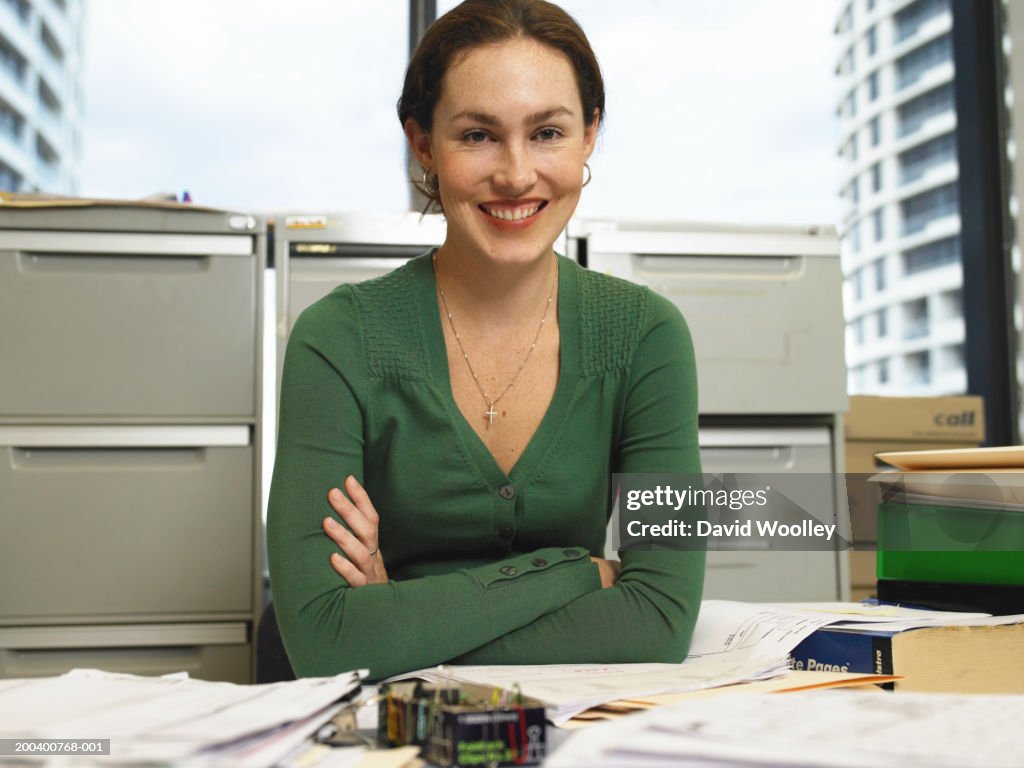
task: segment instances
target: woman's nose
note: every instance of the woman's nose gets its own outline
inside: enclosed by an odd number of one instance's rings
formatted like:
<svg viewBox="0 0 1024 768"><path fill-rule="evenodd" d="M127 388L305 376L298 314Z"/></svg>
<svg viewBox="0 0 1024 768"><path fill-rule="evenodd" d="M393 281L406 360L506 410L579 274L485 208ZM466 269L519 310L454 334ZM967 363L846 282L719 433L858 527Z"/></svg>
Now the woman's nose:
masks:
<svg viewBox="0 0 1024 768"><path fill-rule="evenodd" d="M504 147L495 176L495 184L510 196L521 195L530 189L536 180L536 172L528 148L517 142L509 142Z"/></svg>

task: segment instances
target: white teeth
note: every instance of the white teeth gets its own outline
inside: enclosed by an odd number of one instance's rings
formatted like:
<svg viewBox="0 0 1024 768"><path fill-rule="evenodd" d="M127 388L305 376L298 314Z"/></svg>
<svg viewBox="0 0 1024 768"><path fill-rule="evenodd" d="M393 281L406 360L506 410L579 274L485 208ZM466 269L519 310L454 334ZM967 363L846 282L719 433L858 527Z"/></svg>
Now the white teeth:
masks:
<svg viewBox="0 0 1024 768"><path fill-rule="evenodd" d="M491 209L484 207L484 210L490 215L496 218L507 221L518 221L533 216L538 210L542 206L538 205L531 208L525 209L516 209L512 210L500 209Z"/></svg>

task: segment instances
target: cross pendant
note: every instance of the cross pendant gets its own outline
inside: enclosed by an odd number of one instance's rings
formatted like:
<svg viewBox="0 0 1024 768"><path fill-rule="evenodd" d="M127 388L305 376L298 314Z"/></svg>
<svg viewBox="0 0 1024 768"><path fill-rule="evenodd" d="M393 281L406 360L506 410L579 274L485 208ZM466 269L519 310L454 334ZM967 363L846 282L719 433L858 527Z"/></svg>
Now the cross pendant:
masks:
<svg viewBox="0 0 1024 768"><path fill-rule="evenodd" d="M489 403L489 409L484 413L488 420L488 428L493 422L494 417L498 414L494 409L493 403Z"/></svg>

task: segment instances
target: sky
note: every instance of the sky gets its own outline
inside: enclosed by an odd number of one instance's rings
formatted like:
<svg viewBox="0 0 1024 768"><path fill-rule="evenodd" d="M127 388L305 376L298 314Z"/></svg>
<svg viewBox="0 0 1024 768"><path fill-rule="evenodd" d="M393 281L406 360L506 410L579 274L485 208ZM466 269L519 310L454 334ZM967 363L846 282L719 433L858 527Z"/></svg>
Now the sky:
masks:
<svg viewBox="0 0 1024 768"><path fill-rule="evenodd" d="M89 0L86 6L83 87L85 104L80 194L128 198L188 191L195 203L266 213L289 211L398 211L408 207L404 139L395 112L407 54L407 0ZM834 35L836 3L819 0L566 0L562 5L581 22L603 67L607 94L607 120L591 163L594 178L578 207L582 215L752 223L835 224L840 210ZM439 0L439 14L455 3Z"/></svg>

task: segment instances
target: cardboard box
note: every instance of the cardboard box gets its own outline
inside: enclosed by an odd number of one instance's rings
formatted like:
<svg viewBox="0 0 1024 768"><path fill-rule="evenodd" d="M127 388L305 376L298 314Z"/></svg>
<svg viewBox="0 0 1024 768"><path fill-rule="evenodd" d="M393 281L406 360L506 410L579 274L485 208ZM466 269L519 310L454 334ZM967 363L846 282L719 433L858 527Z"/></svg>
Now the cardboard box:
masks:
<svg viewBox="0 0 1024 768"><path fill-rule="evenodd" d="M934 450L977 447L985 438L983 398L975 396L924 397L850 396L850 408L844 423L845 445L845 470L848 475L859 475L848 478L847 489L854 545L873 544L877 539L876 509L878 501L875 490L862 480L888 465L876 463L875 454L890 451Z"/></svg>
<svg viewBox="0 0 1024 768"><path fill-rule="evenodd" d="M873 454L886 451L918 450L948 448L975 447L984 441L984 413L983 398L976 396L931 397L902 397L852 396L844 425L846 445L846 472L873 472L876 468Z"/></svg>

